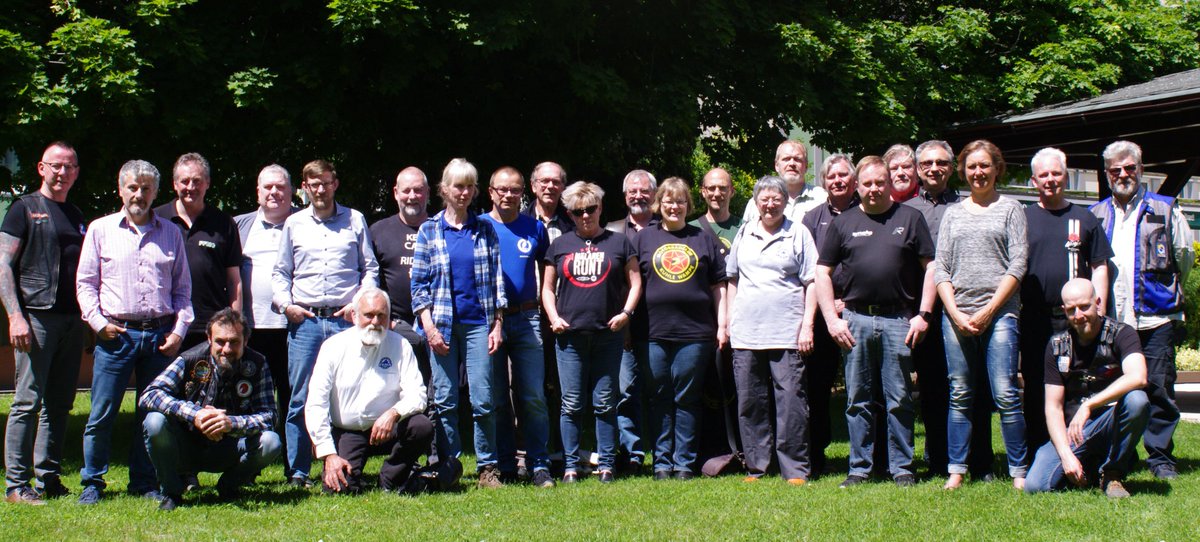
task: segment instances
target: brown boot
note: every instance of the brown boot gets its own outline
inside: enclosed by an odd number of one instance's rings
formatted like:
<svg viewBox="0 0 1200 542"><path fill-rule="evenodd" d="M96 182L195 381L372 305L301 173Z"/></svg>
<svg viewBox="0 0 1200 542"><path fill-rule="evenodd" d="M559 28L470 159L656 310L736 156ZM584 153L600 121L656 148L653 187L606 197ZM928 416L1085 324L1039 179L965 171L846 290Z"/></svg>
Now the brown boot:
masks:
<svg viewBox="0 0 1200 542"><path fill-rule="evenodd" d="M500 479L498 469L493 465L483 466L479 473L478 482L478 488L483 489L496 489L504 486Z"/></svg>

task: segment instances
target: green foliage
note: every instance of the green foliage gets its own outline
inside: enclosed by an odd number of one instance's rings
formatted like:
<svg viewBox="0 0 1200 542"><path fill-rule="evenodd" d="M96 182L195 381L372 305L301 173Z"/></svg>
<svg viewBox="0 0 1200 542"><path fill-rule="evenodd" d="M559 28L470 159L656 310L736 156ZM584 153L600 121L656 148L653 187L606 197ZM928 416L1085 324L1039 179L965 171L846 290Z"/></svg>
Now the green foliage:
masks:
<svg viewBox="0 0 1200 542"><path fill-rule="evenodd" d="M1184 324L1187 332L1183 346L1195 349L1200 347L1200 242L1193 242L1193 248L1197 256L1197 260L1184 284L1185 320Z"/></svg>
<svg viewBox="0 0 1200 542"><path fill-rule="evenodd" d="M246 70L233 73L228 79L227 88L233 95L234 104L238 107L249 107L253 105L260 105L265 106L268 97L265 91L273 87L278 76L265 68L253 67Z"/></svg>

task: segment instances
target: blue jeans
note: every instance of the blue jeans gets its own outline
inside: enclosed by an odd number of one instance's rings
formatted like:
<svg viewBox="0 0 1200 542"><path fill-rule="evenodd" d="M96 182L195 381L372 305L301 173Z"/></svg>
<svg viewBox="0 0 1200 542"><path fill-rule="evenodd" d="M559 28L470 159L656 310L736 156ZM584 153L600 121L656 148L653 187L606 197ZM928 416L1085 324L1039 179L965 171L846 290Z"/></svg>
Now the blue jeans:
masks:
<svg viewBox="0 0 1200 542"><path fill-rule="evenodd" d="M1176 328L1179 324L1173 321L1151 329L1138 331L1147 365L1147 385L1145 390L1150 402L1150 418L1142 438L1147 454L1147 464L1152 470L1161 466L1173 466L1177 463L1173 453L1173 435L1180 418L1180 411L1176 402L1174 387L1177 378L1176 359Z"/></svg>
<svg viewBox="0 0 1200 542"><path fill-rule="evenodd" d="M441 424L435 436L440 459L462 456L462 446L458 423L458 404L460 381L459 365L464 363L468 382L474 430L474 444L478 468L497 464L495 449L496 437L496 421L494 413L494 393L492 360L488 352L488 337L489 326L485 324L455 324L448 339L449 351L445 356L432 351L433 358L431 382L433 390L433 406Z"/></svg>
<svg viewBox="0 0 1200 542"><path fill-rule="evenodd" d="M913 473L915 408L911 396L912 383L910 379L912 360L909 347L904 342L910 326L906 316L870 316L847 310L842 312L856 341L855 347L844 353L847 394L846 416L850 443L849 474L869 477L873 467L875 435L878 422L872 409L874 398L880 389L885 400L888 443L888 469L893 477ZM880 375L880 381L875 381L875 374Z"/></svg>
<svg viewBox="0 0 1200 542"><path fill-rule="evenodd" d="M492 357L495 384L496 448L501 472L516 472L516 445L510 389L509 367L511 362L511 387L515 389L512 400L516 402L526 451L526 467L530 472L540 469L548 470L550 466L547 447L549 429L548 415L544 391L545 369L539 310L535 308L518 314L507 315L503 323L504 342Z"/></svg>
<svg viewBox="0 0 1200 542"><path fill-rule="evenodd" d="M1018 319L1016 314L1006 314L997 318L989 329L978 336L961 335L948 315L943 316L943 331L950 388L950 409L948 419L948 437L949 473L962 475L968 471L967 460L972 427L972 411L976 391L972 385L976 371L986 371L990 381L993 399L1001 417L1001 432L1005 444L1009 474L1014 478L1025 477L1028 465L1025 438L1025 425L1017 382L1019 351Z"/></svg>
<svg viewBox="0 0 1200 542"><path fill-rule="evenodd" d="M577 472L580 462L580 436L582 423L585 418L584 394L590 394L598 449L600 470L613 470L617 448L616 387L618 381L623 339L621 334L607 330L592 332L569 331L555 336L557 360L562 398L560 425L567 472Z"/></svg>
<svg viewBox="0 0 1200 542"><path fill-rule="evenodd" d="M633 341L630 349L623 350L619 373L619 396L617 406L617 418L620 448L629 455L631 460L635 460L640 464L647 450L642 441L642 434L656 434L656 430L646 424L651 420L643 419L643 400L644 390L641 383L650 379L651 374L647 341Z"/></svg>
<svg viewBox="0 0 1200 542"><path fill-rule="evenodd" d="M153 330L141 330L129 329L112 340L98 339L94 352L91 409L83 435L84 466L81 470L81 482L83 486L107 487L103 478L108 471L112 431L131 374L136 373L135 384L137 397L164 370L171 360L161 353L158 348L165 336L171 332L170 326ZM141 429L147 411L139 407L135 411L135 429L131 434L129 467L130 471L129 492L139 495L157 489L158 484L154 469L147 452Z"/></svg>
<svg viewBox="0 0 1200 542"><path fill-rule="evenodd" d="M317 356L324 341L330 337L349 328L351 324L342 318L326 317L307 318L299 324L288 323L288 380L291 387L291 395L285 425L286 455L285 475L289 477L308 477L312 462L312 446L303 412L308 393L308 385Z"/></svg>
<svg viewBox="0 0 1200 542"><path fill-rule="evenodd" d="M1097 475L1118 480L1123 479L1136 453L1136 448L1141 435L1146 428L1150 413L1148 395L1142 390L1135 390L1126 394L1115 406L1107 407L1098 414L1094 411L1084 427L1082 443L1071 450L1083 466L1085 474L1093 481L1099 479L1091 476ZM1025 491L1029 493L1050 491L1064 487L1066 483L1061 461L1053 442L1048 442L1038 450L1026 479Z"/></svg>
<svg viewBox="0 0 1200 542"><path fill-rule="evenodd" d="M211 441L197 430L193 430L181 420L170 418L159 412L149 412L143 423L145 442L153 463L159 474L162 492L167 495L182 495L185 487L179 472L214 472L223 473L218 486L236 488L252 481L259 471L276 460L281 450L281 443L277 434L272 431L241 437L228 436L218 441Z"/></svg>
<svg viewBox="0 0 1200 542"><path fill-rule="evenodd" d="M675 341L651 340L649 344L649 359L652 375L653 392L651 396L652 417L661 428L656 441L653 467L655 471L692 472L697 455L696 444L701 395L705 370L714 351L713 341L679 342Z"/></svg>

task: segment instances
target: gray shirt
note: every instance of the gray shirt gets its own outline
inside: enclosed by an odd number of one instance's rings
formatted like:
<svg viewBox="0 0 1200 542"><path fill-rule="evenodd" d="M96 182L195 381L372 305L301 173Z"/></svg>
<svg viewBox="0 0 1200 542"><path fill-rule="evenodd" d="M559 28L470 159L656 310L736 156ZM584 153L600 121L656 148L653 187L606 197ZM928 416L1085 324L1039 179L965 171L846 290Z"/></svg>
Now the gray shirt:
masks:
<svg viewBox="0 0 1200 542"><path fill-rule="evenodd" d="M1022 204L1011 198L1001 195L999 200L977 214L961 204L950 207L943 217L937 243L935 283L951 282L955 289L955 303L962 312L972 314L983 308L993 297L1004 275L1010 275L1020 281L1026 273L1028 250L1026 235L1026 219ZM1017 312L1019 308L1019 296L1014 291L997 316Z"/></svg>
<svg viewBox="0 0 1200 542"><path fill-rule="evenodd" d="M799 329L802 323L805 306L805 289L813 282L817 257L817 251L810 233L800 222L785 219L779 231L772 235L763 230L759 220L744 224L726 259L727 275L738 285L730 316L730 339L733 348L756 350L781 349L796 349Z"/></svg>
<svg viewBox="0 0 1200 542"><path fill-rule="evenodd" d="M378 264L370 245L366 220L360 212L336 204L335 214L324 220L317 219L310 206L290 216L285 223L280 241L278 258L272 275L273 299L276 309L281 310L292 303L313 307L343 307L349 304L361 286L378 286Z"/></svg>
<svg viewBox="0 0 1200 542"><path fill-rule="evenodd" d="M961 199L956 191L947 189L935 197L928 193L922 188L917 196L908 200L904 204L915 208L921 212L925 219L931 233L933 243L937 246L940 226L947 209L951 206L956 205Z"/></svg>

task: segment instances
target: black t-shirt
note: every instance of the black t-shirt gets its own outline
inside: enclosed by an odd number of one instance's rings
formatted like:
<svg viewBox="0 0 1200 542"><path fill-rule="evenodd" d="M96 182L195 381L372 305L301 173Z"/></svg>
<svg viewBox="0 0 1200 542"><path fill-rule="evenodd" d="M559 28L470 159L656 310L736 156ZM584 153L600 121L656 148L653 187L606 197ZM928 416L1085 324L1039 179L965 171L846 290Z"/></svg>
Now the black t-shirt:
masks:
<svg viewBox="0 0 1200 542"><path fill-rule="evenodd" d="M552 243L543 263L554 265L557 275L556 294L558 315L567 322L573 331L596 331L607 329L607 322L623 309L628 287L625 274L626 263L636 257L633 247L625 235L605 230L592 239L584 240L574 231L564 233Z"/></svg>
<svg viewBox="0 0 1200 542"><path fill-rule="evenodd" d="M1047 347L1045 355L1045 384L1050 385L1065 386L1064 407L1064 418L1068 423L1075 415L1079 405L1085 397L1076 386L1066 386L1070 374L1059 372L1058 360L1054 353L1054 344L1052 340ZM1122 376L1121 363L1127 356L1136 353L1142 353L1141 344L1137 332L1129 325L1120 325L1117 333L1113 352L1118 367L1117 374L1112 377L1113 380ZM1089 345L1082 345L1072 328L1069 332L1072 336L1074 355L1070 363L1070 370L1082 369L1090 366L1096 353L1099 336Z"/></svg>
<svg viewBox="0 0 1200 542"><path fill-rule="evenodd" d="M660 224L645 229L638 233L634 245L643 279L644 297L648 318L648 338L675 341L697 341L714 340L716 333L716 320L714 311L712 286L725 281L725 262L720 243L712 233L693 225L686 225L678 231L666 231Z"/></svg>
<svg viewBox="0 0 1200 542"><path fill-rule="evenodd" d="M227 268L240 269L242 256L240 235L232 218L212 205L206 205L189 230L176 211L176 201L173 200L154 209L155 213L177 225L183 234L192 285L192 303L195 314L195 323L189 333L202 332L207 328L207 324L212 315L230 305L229 285Z"/></svg>
<svg viewBox="0 0 1200 542"><path fill-rule="evenodd" d="M75 288L77 268L85 230L84 218L80 210L72 203L60 203L46 198L47 207L56 230L57 243L60 251L60 265L55 304L48 311L58 313L76 313L80 311ZM29 245L27 216L29 210L24 201L18 199L12 204L0 227L0 232L6 233L20 240L23 249ZM13 266L15 283L19 285L19 256Z"/></svg>
<svg viewBox="0 0 1200 542"><path fill-rule="evenodd" d="M811 209L802 217L801 222L811 233L814 241L814 245L819 251L823 244L830 225L834 219L842 213L837 211L827 202ZM838 266L832 269L831 278L834 288L835 298L843 298L845 287L849 279L848 272L843 266ZM854 195L851 206L846 210L858 207L858 196Z"/></svg>
<svg viewBox="0 0 1200 542"><path fill-rule="evenodd" d="M924 218L919 211L894 203L887 211L874 215L867 214L859 206L848 209L831 222L820 250L818 264L833 267L840 263L848 272L843 298L847 304L904 305L915 310L920 299L924 274L920 258L934 258L935 248Z"/></svg>
<svg viewBox="0 0 1200 542"><path fill-rule="evenodd" d="M380 267L380 287L388 292L391 302L391 314L393 319L401 319L412 324L414 320L411 301L411 271L415 244L419 227L410 227L400 220L397 214L381 220L370 226L369 232L374 251Z"/></svg>
<svg viewBox="0 0 1200 542"><path fill-rule="evenodd" d="M1026 207L1027 235L1029 250L1027 274L1021 282L1021 298L1024 311L1042 311L1049 313L1051 308L1062 306L1061 289L1070 278L1091 278L1091 265L1111 258L1114 254L1099 220L1083 206L1070 204L1064 209L1049 211L1035 204ZM1068 243L1074 247L1074 251L1068 249Z"/></svg>

